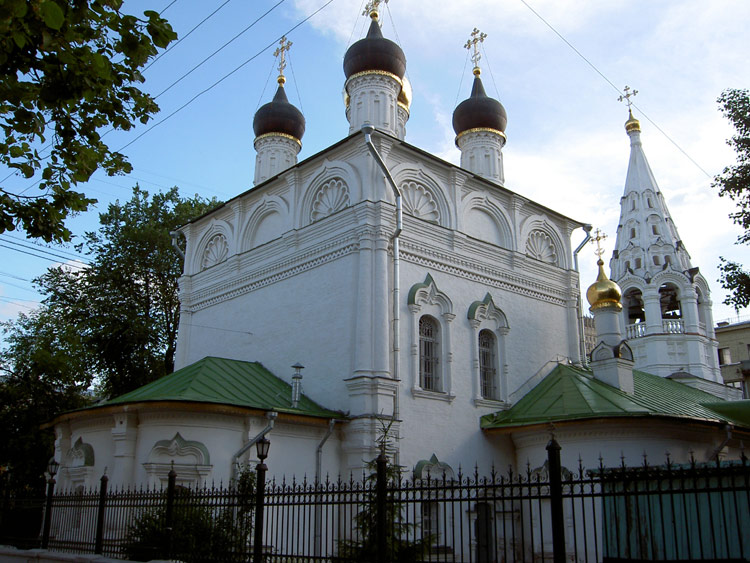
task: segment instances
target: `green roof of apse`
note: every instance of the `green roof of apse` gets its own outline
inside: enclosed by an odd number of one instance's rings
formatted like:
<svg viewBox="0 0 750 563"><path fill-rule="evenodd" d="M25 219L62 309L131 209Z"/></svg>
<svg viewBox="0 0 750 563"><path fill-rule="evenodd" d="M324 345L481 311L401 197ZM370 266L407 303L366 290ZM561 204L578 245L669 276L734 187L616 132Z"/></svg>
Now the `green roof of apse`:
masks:
<svg viewBox="0 0 750 563"><path fill-rule="evenodd" d="M728 422L735 425L750 428L750 401L722 401L708 393L665 378L634 370L634 394L630 395L594 378L590 371L566 365L559 365L510 409L481 417L482 429L495 429L521 427L547 423L576 421L595 418L634 417L665 417L716 422Z"/></svg>
<svg viewBox="0 0 750 563"><path fill-rule="evenodd" d="M161 401L190 402L211 403L327 418L340 418L343 414L323 408L303 394L296 409L291 407L291 385L275 376L260 363L226 359L214 357L206 357L201 360L185 367L139 388L97 406L102 407L130 403Z"/></svg>

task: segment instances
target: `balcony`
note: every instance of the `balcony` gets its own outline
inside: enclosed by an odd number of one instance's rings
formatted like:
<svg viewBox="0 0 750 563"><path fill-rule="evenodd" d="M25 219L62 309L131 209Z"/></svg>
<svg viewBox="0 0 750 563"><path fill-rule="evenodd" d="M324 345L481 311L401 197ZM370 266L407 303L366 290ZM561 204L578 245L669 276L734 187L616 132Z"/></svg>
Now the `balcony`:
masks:
<svg viewBox="0 0 750 563"><path fill-rule="evenodd" d="M683 319L662 319L662 334L683 334L685 331ZM646 336L646 323L643 322L626 325L626 339L634 339Z"/></svg>

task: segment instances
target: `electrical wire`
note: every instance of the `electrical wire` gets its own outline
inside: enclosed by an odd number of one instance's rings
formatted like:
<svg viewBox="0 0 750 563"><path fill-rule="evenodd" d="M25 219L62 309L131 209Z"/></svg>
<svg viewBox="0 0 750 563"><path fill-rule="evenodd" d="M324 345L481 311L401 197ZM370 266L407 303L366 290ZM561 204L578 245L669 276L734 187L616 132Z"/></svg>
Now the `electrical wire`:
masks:
<svg viewBox="0 0 750 563"><path fill-rule="evenodd" d="M335 0L328 0L326 3L291 28L283 34L275 39L265 47L208 87L192 97L192 98L164 118L147 129L116 151L120 152L134 143L152 130L165 122L188 106L194 101L206 93L237 72L276 44L283 36L287 36L332 3Z"/></svg>
<svg viewBox="0 0 750 563"><path fill-rule="evenodd" d="M0 235L0 240L26 248L37 250L37 248L42 252L46 252L50 250L49 247L40 243L12 236L6 233L7 234ZM71 259L79 260L84 257L79 254L62 249L53 248L54 251L64 254L68 254ZM19 242L13 242L15 241L21 241ZM14 240L7 240L12 239Z"/></svg>
<svg viewBox="0 0 750 563"><path fill-rule="evenodd" d="M548 22L532 7L528 4L526 0L518 0L523 4L541 21L567 45L571 49L606 82L620 95L622 94L620 89L570 42ZM655 128L702 172L709 178L713 177L702 167L674 140L634 103L631 105L636 108Z"/></svg>
<svg viewBox="0 0 750 563"><path fill-rule="evenodd" d="M157 56L144 68L142 72L148 71L147 70L165 55L171 51L184 40L188 37L197 29L212 17L232 0L225 0L220 6L202 20L184 35L178 39L173 43L169 45L169 47ZM165 10L171 6L176 0L174 0Z"/></svg>
<svg viewBox="0 0 750 563"><path fill-rule="evenodd" d="M52 262L59 262L59 259L53 259L42 255L16 248L0 243L0 247L31 256L42 259ZM77 260L85 265L81 265L68 263L70 260L69 258L59 257L65 261L68 266L74 267L82 269L85 268L86 263L82 261ZM53 255L51 252L47 254Z"/></svg>
<svg viewBox="0 0 750 563"><path fill-rule="evenodd" d="M184 74L154 97L154 101L171 89L188 76L238 38L248 31L260 21L286 0L279 0L276 4L255 20L249 25L199 63Z"/></svg>
<svg viewBox="0 0 750 563"><path fill-rule="evenodd" d="M299 102L300 110L303 115L305 113L303 108L301 96L298 87L298 85L294 71L294 68L292 62L292 58L288 52L287 57L292 77L295 88Z"/></svg>

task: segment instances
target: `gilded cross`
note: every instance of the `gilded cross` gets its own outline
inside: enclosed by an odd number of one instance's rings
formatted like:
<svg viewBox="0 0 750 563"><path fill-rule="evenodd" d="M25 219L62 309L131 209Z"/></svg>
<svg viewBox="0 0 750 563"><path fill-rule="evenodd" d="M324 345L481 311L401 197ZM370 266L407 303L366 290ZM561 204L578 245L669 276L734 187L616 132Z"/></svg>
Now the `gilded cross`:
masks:
<svg viewBox="0 0 750 563"><path fill-rule="evenodd" d="M629 110L630 110L632 103L631 98L638 94L638 91L634 89L631 91L630 87L626 85L624 88L624 94L618 97L619 102L625 101L627 105Z"/></svg>
<svg viewBox="0 0 750 563"><path fill-rule="evenodd" d="M481 57L479 50L479 45L487 36L485 33L481 32L475 27L471 33L471 37L464 46L467 49L471 51L473 48L473 52L471 58L474 65L474 73L478 75L479 68L478 64Z"/></svg>
<svg viewBox="0 0 750 563"><path fill-rule="evenodd" d="M288 41L284 35L279 42L280 46L274 51L274 56L280 58L279 63L279 73L278 82L282 85L285 81L284 74L284 70L286 66L286 54L290 49L292 42Z"/></svg>
<svg viewBox="0 0 750 563"><path fill-rule="evenodd" d="M600 229L597 228L594 233L595 235L592 240L596 243L597 249L594 253L601 258L605 251L601 246L601 242L607 238L607 235L603 233Z"/></svg>
<svg viewBox="0 0 750 563"><path fill-rule="evenodd" d="M388 3L389 0L369 0L366 5L362 15L369 16L373 19L378 19L379 15L379 6L381 2Z"/></svg>

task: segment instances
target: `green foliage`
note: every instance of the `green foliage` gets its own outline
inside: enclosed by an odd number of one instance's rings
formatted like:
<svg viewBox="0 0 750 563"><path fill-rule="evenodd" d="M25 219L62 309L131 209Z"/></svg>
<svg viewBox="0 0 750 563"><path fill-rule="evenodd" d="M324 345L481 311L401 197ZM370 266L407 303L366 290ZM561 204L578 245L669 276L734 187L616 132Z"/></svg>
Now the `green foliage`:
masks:
<svg viewBox="0 0 750 563"><path fill-rule="evenodd" d="M9 489L17 491L42 492L44 488L43 471L53 451L54 437L50 429L43 429L39 426L61 412L85 406L89 401L85 392L91 381L84 359L78 352L79 338L74 327L61 322L60 316L43 307L27 315L20 315L15 322L3 324L2 330L6 346L0 353L0 428L3 438L0 442L0 464L3 468Z"/></svg>
<svg viewBox="0 0 750 563"><path fill-rule="evenodd" d="M244 470L240 474L237 484L237 502L235 507L212 509L205 504L199 496L192 494L189 489L177 488L173 512L171 548L171 559L186 562L245 560L241 554L247 554L252 533L253 503L256 479L254 471ZM130 560L145 561L167 557L166 539L167 535L166 504L156 509L144 512L130 525L122 553Z"/></svg>
<svg viewBox="0 0 750 563"><path fill-rule="evenodd" d="M167 46L176 36L170 25L155 12L147 11L142 19L121 12L122 0L3 0L0 5L0 122L5 137L0 140L0 162L29 180L40 176L37 195L16 194L0 186L0 233L22 226L28 236L59 241L70 240L71 233L64 225L67 215L85 210L94 200L71 188L88 179L100 167L111 176L132 170L123 154L112 151L102 140L101 128L128 130L136 123L146 123L158 108L153 98L135 86L144 81L140 70L158 50Z"/></svg>
<svg viewBox="0 0 750 563"><path fill-rule="evenodd" d="M388 491L385 506L385 545L379 543L377 535L377 501L376 494L377 472L377 458L367 463L369 473L366 479L370 486L365 505L355 517L355 523L358 539L338 540L338 559L345 561L375 562L379 560L378 554L385 551L387 561L397 563L415 563L423 559L434 539L431 535L425 535L418 539L413 539L418 532L415 524L406 522L405 513L407 509L404 503L395 501L392 491ZM401 478L400 468L387 460L386 451L390 448L392 420L386 425L381 420L381 427L377 441L382 457L386 462L385 474L387 482L392 485L399 482Z"/></svg>
<svg viewBox="0 0 750 563"><path fill-rule="evenodd" d="M736 134L726 142L734 149L737 157L737 163L724 169L721 175L716 176L713 186L719 188L719 196L731 198L737 205L738 211L729 215L734 222L744 228L744 233L738 238L738 243L750 244L750 94L748 90L736 89L729 89L724 91L718 99L722 112L735 129ZM721 272L720 284L730 293L723 303L734 306L738 310L750 304L750 273L743 270L740 264L726 260L722 256L719 268Z"/></svg>
<svg viewBox="0 0 750 563"><path fill-rule="evenodd" d="M91 257L90 267L75 271L63 267L50 270L37 281L46 295L45 305L62 315L66 324L75 327L90 369L99 376L99 392L107 397L117 396L141 386L173 371L175 348L179 319L178 279L182 271L181 259L173 247L169 232L216 205L216 201L199 198L181 199L176 188L149 198L149 194L136 187L130 200L122 204L118 201L110 205L106 213L100 214L100 230L85 234L85 243L79 248Z"/></svg>
<svg viewBox="0 0 750 563"><path fill-rule="evenodd" d="M199 198L181 199L176 188L152 197L136 187L131 200L123 204L116 202L101 217L101 230L86 235L85 247L91 258L91 266L77 271L64 267L52 268L36 282L47 296L38 310L1 325L6 345L0 354L0 467L6 468L13 490L43 486L41 474L52 452L53 435L39 427L65 411L85 406L90 401L86 391L95 382L106 395L116 395L126 392L172 371L179 316L177 279L181 273L181 258L172 246L169 232L217 203Z"/></svg>

